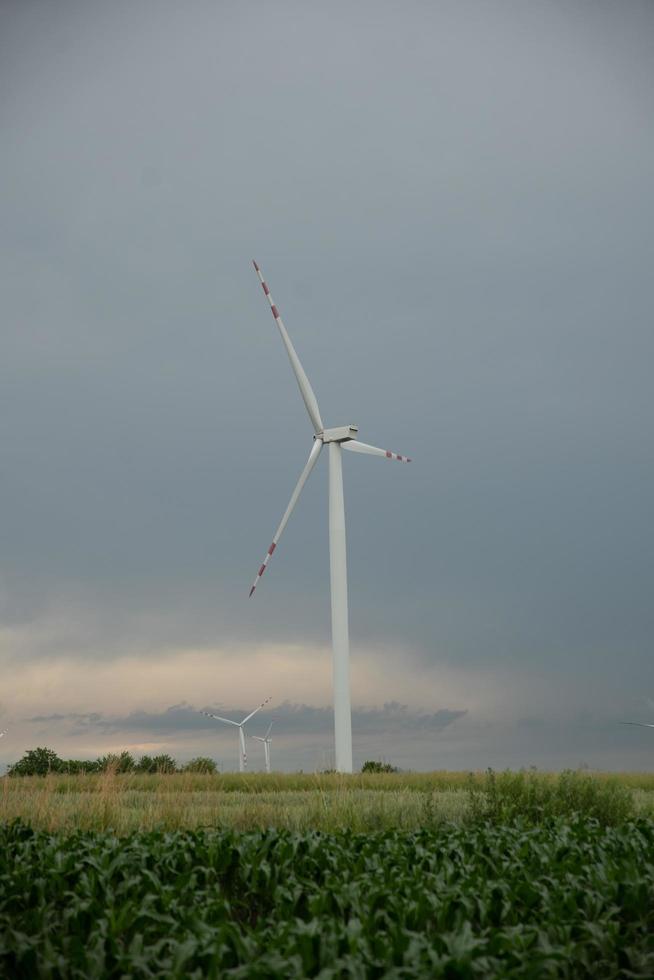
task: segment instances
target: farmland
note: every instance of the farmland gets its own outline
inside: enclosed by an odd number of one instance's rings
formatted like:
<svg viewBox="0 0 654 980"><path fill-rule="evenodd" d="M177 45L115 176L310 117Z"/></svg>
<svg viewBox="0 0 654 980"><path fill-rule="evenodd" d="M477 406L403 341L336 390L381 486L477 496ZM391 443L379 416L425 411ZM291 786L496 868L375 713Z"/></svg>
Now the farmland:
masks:
<svg viewBox="0 0 654 980"><path fill-rule="evenodd" d="M2 779L3 821L0 832L0 974L20 978L108 977L365 978L497 977L642 978L654 976L654 779L649 776L430 773L343 777L334 775L133 776L109 774Z"/></svg>

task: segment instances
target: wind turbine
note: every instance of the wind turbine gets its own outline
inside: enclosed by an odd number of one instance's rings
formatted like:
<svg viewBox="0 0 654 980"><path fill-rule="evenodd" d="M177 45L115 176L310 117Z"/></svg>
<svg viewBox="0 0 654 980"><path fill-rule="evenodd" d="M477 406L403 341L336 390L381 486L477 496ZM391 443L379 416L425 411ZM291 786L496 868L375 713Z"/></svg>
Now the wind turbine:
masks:
<svg viewBox="0 0 654 980"><path fill-rule="evenodd" d="M351 773L353 768L352 755L347 578L345 521L342 471L342 449L378 456L403 462L411 462L407 457L357 441L358 427L354 425L324 428L316 398L257 263L253 263L277 325L314 430L314 443L286 510L250 591L251 597L272 556L305 484L325 444L329 449L329 534L333 675L334 722L335 728L335 767L338 772Z"/></svg>
<svg viewBox="0 0 654 980"><path fill-rule="evenodd" d="M239 731L239 771L244 772L247 767L246 734L244 725L272 699L268 697L239 723L232 720L204 711L200 712L205 716L237 727Z"/></svg>
<svg viewBox="0 0 654 980"><path fill-rule="evenodd" d="M1 738L7 734L7 730L4 730L0 731L0 738Z"/></svg>
<svg viewBox="0 0 654 980"><path fill-rule="evenodd" d="M267 773L271 773L271 730L273 726L273 722L271 722L265 736L252 736L252 738L263 743L265 758L265 768Z"/></svg>

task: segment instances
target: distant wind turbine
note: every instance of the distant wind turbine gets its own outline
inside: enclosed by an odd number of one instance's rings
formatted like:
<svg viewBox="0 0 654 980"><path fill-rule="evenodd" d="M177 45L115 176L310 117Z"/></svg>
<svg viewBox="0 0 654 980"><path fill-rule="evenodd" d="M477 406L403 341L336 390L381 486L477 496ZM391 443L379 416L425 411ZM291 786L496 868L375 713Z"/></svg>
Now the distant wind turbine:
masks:
<svg viewBox="0 0 654 980"><path fill-rule="evenodd" d="M349 642L345 520L342 469L342 449L410 463L407 457L357 441L358 428L354 425L324 428L316 398L257 263L253 262L263 290L269 302L314 430L314 442L304 468L250 591L252 596L260 579L263 574L285 528L302 490L315 465L324 444L329 446L329 534L333 676L334 722L335 728L335 767L338 772L351 773L353 769L349 664Z"/></svg>
<svg viewBox="0 0 654 980"><path fill-rule="evenodd" d="M0 731L0 738L1 738L7 734L7 730L4 730Z"/></svg>
<svg viewBox="0 0 654 980"><path fill-rule="evenodd" d="M268 697L239 723L232 720L204 711L200 712L205 716L237 727L239 731L239 771L244 772L247 767L246 734L244 725L272 699Z"/></svg>
<svg viewBox="0 0 654 980"><path fill-rule="evenodd" d="M265 736L252 736L252 738L263 743L265 758L265 766L267 774L271 772L271 731L273 726L273 722L271 722Z"/></svg>
<svg viewBox="0 0 654 980"><path fill-rule="evenodd" d="M629 721L625 721L620 724L631 725L641 727L645 727L654 728L654 724L650 723L641 723Z"/></svg>

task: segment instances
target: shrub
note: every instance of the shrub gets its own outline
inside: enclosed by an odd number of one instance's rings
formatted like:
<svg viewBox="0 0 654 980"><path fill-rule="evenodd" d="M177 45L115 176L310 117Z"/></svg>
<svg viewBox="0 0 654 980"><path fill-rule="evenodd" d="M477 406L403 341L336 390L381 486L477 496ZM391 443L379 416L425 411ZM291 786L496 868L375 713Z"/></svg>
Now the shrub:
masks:
<svg viewBox="0 0 654 980"><path fill-rule="evenodd" d="M213 759L206 757L197 757L190 760L183 768L183 772L196 773L202 773L215 774L217 771L217 765Z"/></svg>
<svg viewBox="0 0 654 980"><path fill-rule="evenodd" d="M368 760L363 765L361 771L363 773L395 773L399 771L398 769L390 764L379 761Z"/></svg>
<svg viewBox="0 0 654 980"><path fill-rule="evenodd" d="M135 772L142 773L156 773L157 771L153 757L144 754L135 765Z"/></svg>
<svg viewBox="0 0 654 980"><path fill-rule="evenodd" d="M102 757L97 760L98 771L103 772L112 771L118 773L132 772L135 768L135 762L133 757L128 751L124 751L119 754L109 754Z"/></svg>
<svg viewBox="0 0 654 980"><path fill-rule="evenodd" d="M504 824L519 818L527 824L539 824L557 817L572 817L576 815L596 819L601 826L617 825L631 818L634 812L633 798L630 792L616 780L600 781L587 774L568 770L549 779L533 770L514 773L509 771L498 774L489 769L481 786L471 779L469 786L470 805L468 818L473 822L489 822L495 824Z"/></svg>
<svg viewBox="0 0 654 980"><path fill-rule="evenodd" d="M98 760L73 760L62 760L60 772L73 775L80 774L88 774L97 773L99 770Z"/></svg>
<svg viewBox="0 0 654 980"><path fill-rule="evenodd" d="M171 774L177 772L177 763L172 757L166 754L161 754L153 757L152 761L154 764L156 773L165 774Z"/></svg>

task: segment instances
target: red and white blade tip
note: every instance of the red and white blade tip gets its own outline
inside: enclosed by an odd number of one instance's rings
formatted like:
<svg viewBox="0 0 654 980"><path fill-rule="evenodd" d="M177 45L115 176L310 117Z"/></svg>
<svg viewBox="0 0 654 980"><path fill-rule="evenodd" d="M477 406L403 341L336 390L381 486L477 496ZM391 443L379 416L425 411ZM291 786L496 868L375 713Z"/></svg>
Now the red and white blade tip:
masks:
<svg viewBox="0 0 654 980"><path fill-rule="evenodd" d="M408 463L412 462L411 458L405 457L399 454L393 453L387 450L385 452L387 458Z"/></svg>
<svg viewBox="0 0 654 980"><path fill-rule="evenodd" d="M252 597L258 583L265 571L269 561L276 547L276 543L274 541L270 546L263 562L258 572L249 594L249 597Z"/></svg>

